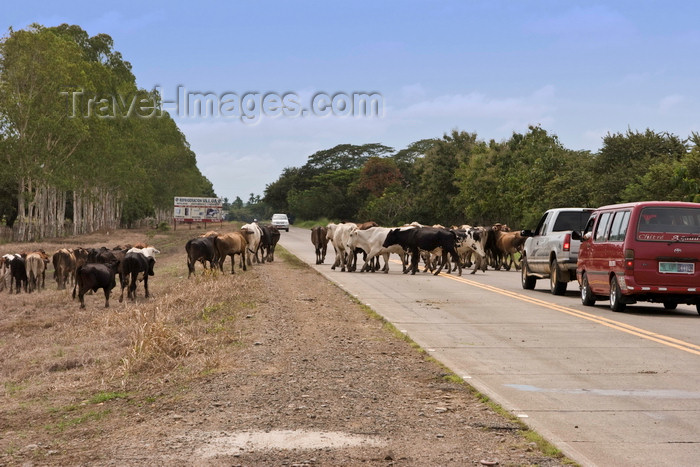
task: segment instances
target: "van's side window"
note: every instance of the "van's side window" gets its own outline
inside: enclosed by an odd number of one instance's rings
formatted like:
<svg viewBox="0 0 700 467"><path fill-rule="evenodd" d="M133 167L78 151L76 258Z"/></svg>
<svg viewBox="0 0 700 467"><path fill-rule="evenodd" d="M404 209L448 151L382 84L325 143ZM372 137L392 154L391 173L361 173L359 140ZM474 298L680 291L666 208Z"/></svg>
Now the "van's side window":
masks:
<svg viewBox="0 0 700 467"><path fill-rule="evenodd" d="M614 216L610 232L609 241L624 241L626 232L627 231L630 215L630 211L617 211Z"/></svg>
<svg viewBox="0 0 700 467"><path fill-rule="evenodd" d="M610 212L606 212L601 214L600 220L597 225L594 237L594 241L599 242L605 241L607 235L611 214Z"/></svg>
<svg viewBox="0 0 700 467"><path fill-rule="evenodd" d="M591 215L584 229L583 234L585 238L590 238L591 232L592 234L593 227L595 223L596 217L595 215Z"/></svg>

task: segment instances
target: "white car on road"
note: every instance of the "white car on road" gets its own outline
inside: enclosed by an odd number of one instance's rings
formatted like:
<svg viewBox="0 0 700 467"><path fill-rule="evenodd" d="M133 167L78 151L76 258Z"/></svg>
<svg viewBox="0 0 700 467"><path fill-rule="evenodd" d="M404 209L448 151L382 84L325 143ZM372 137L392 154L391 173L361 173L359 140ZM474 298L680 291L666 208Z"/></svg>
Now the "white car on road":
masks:
<svg viewBox="0 0 700 467"><path fill-rule="evenodd" d="M272 225L276 227L280 230L284 230L289 233L289 222L288 218L286 214L273 214L272 219Z"/></svg>

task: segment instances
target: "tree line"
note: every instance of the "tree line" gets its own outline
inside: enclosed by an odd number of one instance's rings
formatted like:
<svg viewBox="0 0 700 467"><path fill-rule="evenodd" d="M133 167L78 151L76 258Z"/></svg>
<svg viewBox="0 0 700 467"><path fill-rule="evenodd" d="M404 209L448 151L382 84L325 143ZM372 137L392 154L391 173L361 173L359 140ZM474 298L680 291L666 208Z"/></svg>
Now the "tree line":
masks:
<svg viewBox="0 0 700 467"><path fill-rule="evenodd" d="M90 37L80 26L64 24L53 28L34 24L23 30L11 30L0 41L0 222L12 227L15 241L36 240L40 238L85 233L100 229L127 226L140 219L150 217L171 218L174 196L215 196L212 184L197 168L195 155L184 136L170 116L161 109L161 96L156 92L138 88L130 65L114 47L112 38L105 33Z"/></svg>
<svg viewBox="0 0 700 467"><path fill-rule="evenodd" d="M312 154L303 166L285 168L279 178L266 186L263 202L273 211L292 213L300 219L327 219L357 221L373 220L383 225L399 225L416 221L425 224L459 225L463 224L484 225L500 222L518 228L534 228L544 210L559 207L593 207L624 202L651 200L675 200L700 202L700 134L694 133L685 139L669 133L649 130L606 134L599 152L566 149L556 137L539 126L530 126L525 134L515 133L506 141L482 140L474 133L454 130L443 137L418 141L399 151L381 144L341 145Z"/></svg>

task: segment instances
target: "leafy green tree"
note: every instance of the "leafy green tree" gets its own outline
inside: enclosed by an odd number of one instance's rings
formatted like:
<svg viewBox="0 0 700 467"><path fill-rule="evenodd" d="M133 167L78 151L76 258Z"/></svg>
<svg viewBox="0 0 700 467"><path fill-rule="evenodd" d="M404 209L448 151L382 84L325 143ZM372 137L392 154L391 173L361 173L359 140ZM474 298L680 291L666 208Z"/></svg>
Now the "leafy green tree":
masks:
<svg viewBox="0 0 700 467"><path fill-rule="evenodd" d="M441 140L437 140L434 144L426 153L424 157L416 160L418 183L413 192L417 199L415 215L417 221L426 224L442 223L447 225L461 223L463 215L456 202L456 198L459 193L456 176L457 170L461 165L468 162L476 148L483 145L483 141L478 143L476 134L453 130L449 135L445 134Z"/></svg>
<svg viewBox="0 0 700 467"><path fill-rule="evenodd" d="M342 144L326 150L319 151L309 156L307 163L302 167L302 171L315 174L338 170L358 169L363 166L370 157L380 157L393 152L392 148L377 143L361 145Z"/></svg>
<svg viewBox="0 0 700 467"><path fill-rule="evenodd" d="M264 200L269 205L277 212L284 213L289 212L288 194L294 189L298 189L302 184L301 182L300 169L293 167L286 167L283 171L279 178L275 181L266 185L264 193ZM308 186L310 180L305 184Z"/></svg>
<svg viewBox="0 0 700 467"><path fill-rule="evenodd" d="M114 49L112 38L103 33L91 37L79 26L66 24L51 28L33 25L25 30L12 31L0 41L0 192L8 190L8 183L16 183L9 197L16 200L19 240L60 234L66 214L73 219L74 234L105 227L116 227L120 220L127 224L139 218L157 214L171 216L173 196L215 196L211 183L197 168L195 155L172 119L160 110L160 97L157 92L138 89L129 63ZM0 208L6 213L7 196L3 196Z"/></svg>
<svg viewBox="0 0 700 467"><path fill-rule="evenodd" d="M640 196L646 199L650 196L660 196L658 187L654 189L654 194L644 194L644 188L640 189L631 188L625 194L625 189L631 185L644 186L644 178L651 168L659 164L675 165L687 151L685 144L677 136L667 133L660 133L647 129L644 133L629 130L624 134L607 134L603 139L603 145L594 162L593 169L596 175L596 181L593 200L595 205L603 205L636 200ZM665 168L658 167L653 170L660 176L667 172Z"/></svg>

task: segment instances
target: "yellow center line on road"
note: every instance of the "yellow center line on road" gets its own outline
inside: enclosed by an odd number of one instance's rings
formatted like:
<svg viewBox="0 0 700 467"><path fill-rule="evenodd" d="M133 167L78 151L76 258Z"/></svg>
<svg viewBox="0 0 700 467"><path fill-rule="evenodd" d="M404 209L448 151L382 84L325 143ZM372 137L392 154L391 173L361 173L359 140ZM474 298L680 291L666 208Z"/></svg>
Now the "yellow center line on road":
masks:
<svg viewBox="0 0 700 467"><path fill-rule="evenodd" d="M439 276L469 285L516 299L564 313L609 327L613 329L633 335L696 355L700 355L700 345L690 343L667 336L649 331L624 323L553 303L504 289L474 281L450 274L440 272ZM393 262L401 264L399 261L391 260Z"/></svg>
<svg viewBox="0 0 700 467"><path fill-rule="evenodd" d="M660 334L649 331L624 323L610 319L601 317L585 312L521 294L471 280L450 274L440 273L440 276L459 282L486 290L540 306L564 313L596 323L633 335L693 354L700 355L700 346Z"/></svg>

